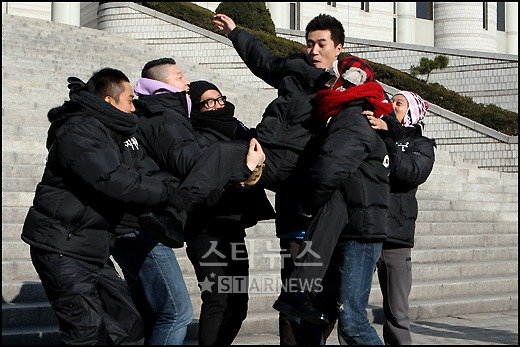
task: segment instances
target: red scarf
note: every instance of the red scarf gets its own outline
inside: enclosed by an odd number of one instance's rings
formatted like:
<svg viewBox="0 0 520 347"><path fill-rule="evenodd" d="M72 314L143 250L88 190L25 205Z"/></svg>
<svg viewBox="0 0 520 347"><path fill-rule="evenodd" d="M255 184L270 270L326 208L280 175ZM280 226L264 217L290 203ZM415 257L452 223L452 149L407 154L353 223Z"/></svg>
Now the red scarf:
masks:
<svg viewBox="0 0 520 347"><path fill-rule="evenodd" d="M392 112L393 108L391 103L386 101L384 90L378 82L367 82L357 86L352 86L343 91L331 90L322 90L316 93L317 115L320 120L326 121L331 117L336 115L349 103L357 100L366 99L373 107L374 116L377 118Z"/></svg>

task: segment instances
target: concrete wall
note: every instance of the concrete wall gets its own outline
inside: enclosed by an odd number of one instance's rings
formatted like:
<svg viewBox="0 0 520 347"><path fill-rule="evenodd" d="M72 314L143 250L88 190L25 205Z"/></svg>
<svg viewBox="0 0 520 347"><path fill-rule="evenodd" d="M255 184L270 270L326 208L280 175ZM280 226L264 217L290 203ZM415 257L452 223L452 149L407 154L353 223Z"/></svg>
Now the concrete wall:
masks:
<svg viewBox="0 0 520 347"><path fill-rule="evenodd" d="M2 13L38 19L47 20L51 21L52 2L2 2Z"/></svg>

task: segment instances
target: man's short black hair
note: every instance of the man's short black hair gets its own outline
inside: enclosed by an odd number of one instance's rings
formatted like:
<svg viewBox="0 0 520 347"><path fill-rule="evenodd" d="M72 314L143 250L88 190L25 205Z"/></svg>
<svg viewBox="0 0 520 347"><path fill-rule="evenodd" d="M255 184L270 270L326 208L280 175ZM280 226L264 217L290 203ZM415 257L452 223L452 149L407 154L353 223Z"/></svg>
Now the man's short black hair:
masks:
<svg viewBox="0 0 520 347"><path fill-rule="evenodd" d="M149 63L146 63L142 70L141 75L142 79L143 78L155 79L150 72L151 69L157 66L165 65L169 64L174 65L176 65L176 61L172 58L159 58L161 59L157 59L147 62Z"/></svg>
<svg viewBox="0 0 520 347"><path fill-rule="evenodd" d="M106 96L110 96L119 102L119 97L124 89L123 82L130 82L127 76L121 71L116 69L110 68L103 68L93 74L86 84L86 87L89 92L100 97L104 99Z"/></svg>
<svg viewBox="0 0 520 347"><path fill-rule="evenodd" d="M345 38L345 32L342 23L334 17L326 14L320 14L312 19L306 26L306 40L310 32L320 30L329 30L331 34L331 38L335 45L344 44Z"/></svg>

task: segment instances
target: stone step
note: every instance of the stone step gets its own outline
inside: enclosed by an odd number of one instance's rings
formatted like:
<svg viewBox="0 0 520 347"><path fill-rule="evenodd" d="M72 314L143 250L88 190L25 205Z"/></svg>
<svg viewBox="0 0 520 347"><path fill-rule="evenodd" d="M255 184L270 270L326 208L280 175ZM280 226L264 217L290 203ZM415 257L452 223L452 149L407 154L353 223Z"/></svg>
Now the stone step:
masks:
<svg viewBox="0 0 520 347"><path fill-rule="evenodd" d="M440 236L441 235L489 235L518 234L518 222L496 222L474 223L453 223L449 222L431 223L417 222L416 227L416 235ZM275 228L273 220L259 222L258 224L246 230L247 235L246 240L255 239L270 239L277 240L275 237ZM22 223L4 223L2 225L2 237L4 241L17 241L21 242L20 237L23 225Z"/></svg>
<svg viewBox="0 0 520 347"><path fill-rule="evenodd" d="M21 326L13 328L2 328L2 345L42 345L55 346L60 344L58 328L57 324L47 326Z"/></svg>
<svg viewBox="0 0 520 347"><path fill-rule="evenodd" d="M491 211L484 213L477 211L419 211L418 220L425 223L434 222L441 220L448 222L459 222L463 223L470 222L483 222L506 221L518 221L518 216L516 212L499 212ZM29 207L23 206L2 206L2 212L3 222L10 223L22 223L24 221Z"/></svg>
<svg viewBox="0 0 520 347"><path fill-rule="evenodd" d="M2 136L7 136L33 139L40 140L46 140L47 136L48 126L30 126L10 125L6 125L2 127Z"/></svg>
<svg viewBox="0 0 520 347"><path fill-rule="evenodd" d="M441 299L410 300L410 318L414 320L421 319L481 312L492 312L516 309L518 304L518 291L514 292L495 293L484 295L455 296ZM55 314L48 303L20 304L8 304L2 303L3 318L3 333L7 332L6 336L20 334L15 330L21 326L37 331L43 327L56 326ZM246 335L260 332L276 332L278 328L278 312L271 308L263 312L248 312L248 316L243 324L240 335ZM370 303L367 310L369 321L381 323L378 317L382 317L381 306L377 303ZM266 326L270 320L275 322L272 326ZM198 311L193 317L198 317ZM193 331L189 335L193 336Z"/></svg>
<svg viewBox="0 0 520 347"><path fill-rule="evenodd" d="M2 192L23 193L34 193L36 189L38 183L40 182L41 176L40 178L32 177L34 178L20 177L2 177Z"/></svg>
<svg viewBox="0 0 520 347"><path fill-rule="evenodd" d="M48 152L45 146L45 141L30 141L20 140L19 138L8 136L2 138L2 147L4 151L11 152L18 152L34 154L39 154L43 157L47 157L46 156Z"/></svg>
<svg viewBox="0 0 520 347"><path fill-rule="evenodd" d="M39 163L35 164L8 164L4 161L2 165L2 179L9 178L41 178L43 174L45 166L45 160L43 160Z"/></svg>
<svg viewBox="0 0 520 347"><path fill-rule="evenodd" d="M441 200L462 201L495 202L518 202L518 193L512 191L508 192L500 193L472 192L443 190L425 190L420 185L416 195L418 200Z"/></svg>
<svg viewBox="0 0 520 347"><path fill-rule="evenodd" d="M497 260L499 261L481 262L477 261L466 263L440 263L442 262L423 264L417 263L413 263L412 270L414 281L447 279L448 278L477 278L484 275L497 276L514 276L518 270L518 264L513 261L509 261ZM39 280L30 281L22 280L4 280L2 283L2 295L5 302L12 303L16 303L46 301L47 297ZM280 272L278 269L270 273L260 273L257 271L250 271L250 277L255 279L255 283L269 283L266 281L272 281L272 283L278 283L280 276ZM199 289L190 264L188 265L181 265L185 280L188 284L190 291L193 295L199 295ZM373 287L378 288L378 278L376 272L373 279ZM179 263L189 261L185 258L180 258ZM255 291L260 286L251 285L251 288Z"/></svg>
<svg viewBox="0 0 520 347"><path fill-rule="evenodd" d="M518 222L470 222L466 223L448 222L435 222L429 223L418 221L416 224L416 235L424 234L427 235L449 235L488 234L500 235L503 233L518 233Z"/></svg>
<svg viewBox="0 0 520 347"><path fill-rule="evenodd" d="M439 249L422 249L412 248L412 257L415 263L430 263L435 262L439 259L443 259L443 262L468 262L474 260L484 261L499 260L515 260L518 256L518 246L511 247L476 247L472 249L461 248Z"/></svg>
<svg viewBox="0 0 520 347"><path fill-rule="evenodd" d="M8 165L37 165L35 166L45 165L46 160L46 156L42 156L38 154L15 152L2 151L2 163Z"/></svg>

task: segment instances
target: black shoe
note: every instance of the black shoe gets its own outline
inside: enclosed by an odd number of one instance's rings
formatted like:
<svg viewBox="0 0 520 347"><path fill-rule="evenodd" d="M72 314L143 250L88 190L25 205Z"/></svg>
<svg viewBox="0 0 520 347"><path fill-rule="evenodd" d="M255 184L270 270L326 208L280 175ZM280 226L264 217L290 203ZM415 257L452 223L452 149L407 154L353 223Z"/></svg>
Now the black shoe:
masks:
<svg viewBox="0 0 520 347"><path fill-rule="evenodd" d="M274 309L285 314L296 317L309 322L319 324L328 324L329 320L326 315L315 310L312 301L312 293L303 291L305 292L282 292L273 305Z"/></svg>
<svg viewBox="0 0 520 347"><path fill-rule="evenodd" d="M143 214L138 217L138 221L142 230L150 235L168 247L175 248L182 248L184 245L184 238L183 231L185 219L182 215L170 213L172 211L166 211L160 214L154 212L150 212Z"/></svg>

